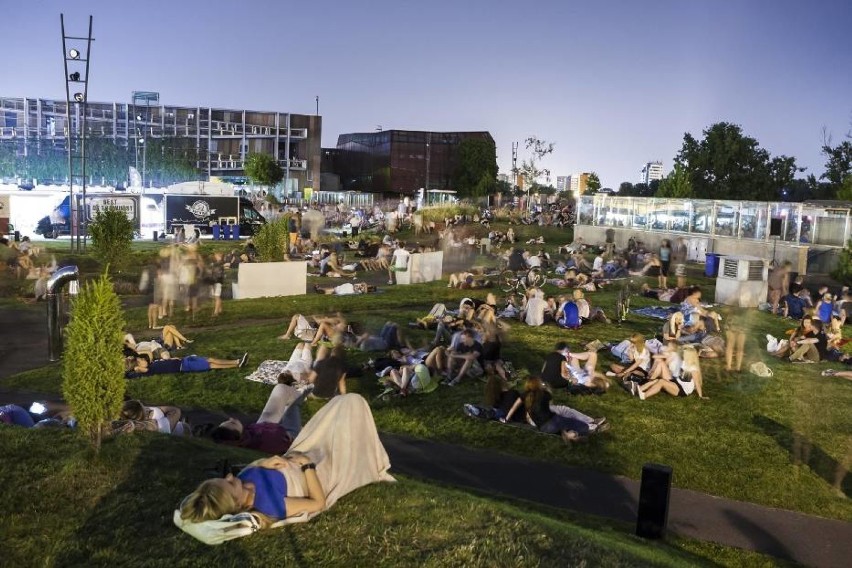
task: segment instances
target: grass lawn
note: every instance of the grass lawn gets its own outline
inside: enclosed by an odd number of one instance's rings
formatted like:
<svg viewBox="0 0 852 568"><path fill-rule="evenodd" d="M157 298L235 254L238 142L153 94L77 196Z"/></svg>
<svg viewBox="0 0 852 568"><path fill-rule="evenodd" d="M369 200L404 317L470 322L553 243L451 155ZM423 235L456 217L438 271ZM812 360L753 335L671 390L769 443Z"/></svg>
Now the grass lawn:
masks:
<svg viewBox="0 0 852 568"><path fill-rule="evenodd" d="M452 388L443 387L431 395L373 403L374 415L381 430L458 443L639 478L643 463L660 462L674 467L674 485L720 496L850 521L852 506L848 498L852 481L846 473L852 454L852 381L818 376L830 364L794 365L766 357L764 334L780 336L794 323L752 310L746 364L763 359L776 371L773 378L724 373L720 360L703 360L706 401L691 397L679 400L663 394L642 403L616 387L601 397L570 397L558 392L554 399L594 416L607 416L613 425L609 433L566 451L560 440L489 423L471 421L461 414L462 403L481 401L483 385L474 381ZM318 313L337 310L375 330L388 318L403 325L426 313L436 301L453 308L469 291L447 289L443 282L404 287L383 287L380 294L356 297L308 296L226 302L225 313L214 322L207 309L193 321L181 313L173 320L194 342L192 352L217 357L235 357L248 350L251 354L250 367L265 359L287 359L296 341L277 341L292 313ZM229 412L260 413L270 387L242 380L243 372L234 370L195 375L152 377L128 382L128 393L149 403L171 403ZM557 340L567 340L576 348L591 340L619 341L637 330L649 335L659 332L661 321L635 316L622 326L593 323L573 332L550 326L532 329L516 322L510 328L503 356L518 369L536 374L544 357ZM49 392L60 392L59 366L53 366L0 380L0 385ZM349 389L371 399L381 390L372 374L348 379ZM129 329L140 338L146 337L144 308L127 310ZM611 314L617 289L587 294L593 306L601 306ZM712 282L696 274L690 280L704 285L704 300L713 301ZM427 332L409 331L415 344L432 338ZM367 360L366 353L350 353L350 362L357 365ZM567 242L547 228L549 245ZM539 228L521 226L515 231L531 237ZM634 306L658 304L650 299L634 298ZM316 410L317 402L309 402L307 415ZM546 286L546 293L558 293L557 288ZM612 360L603 355L601 365Z"/></svg>
<svg viewBox="0 0 852 568"><path fill-rule="evenodd" d="M217 547L203 545L172 526L172 509L204 476L204 470L226 456L235 463L256 458L251 452L215 446L208 442L143 433L106 441L99 456L93 456L86 442L72 432L0 428L0 450L4 465L0 496L4 511L0 524L4 566L278 566L579 566L776 566L777 561L761 555L705 543L669 538L666 542L648 543L630 535L631 528L576 517L564 512L521 503L500 502L406 479L368 486L345 497L330 510L309 523L268 531Z"/></svg>

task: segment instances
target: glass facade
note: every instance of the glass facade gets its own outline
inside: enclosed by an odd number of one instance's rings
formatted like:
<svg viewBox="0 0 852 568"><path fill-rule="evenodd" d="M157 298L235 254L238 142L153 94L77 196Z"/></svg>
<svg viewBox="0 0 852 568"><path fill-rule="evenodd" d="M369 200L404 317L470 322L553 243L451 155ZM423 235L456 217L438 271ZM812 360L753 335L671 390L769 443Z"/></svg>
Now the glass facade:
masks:
<svg viewBox="0 0 852 568"><path fill-rule="evenodd" d="M468 138L484 139L494 143L488 132L432 132L391 130L381 132L344 134L339 136L337 147L338 153L337 164L342 186L345 190L364 191L376 193L413 193L421 188L451 190L453 174L457 166L457 150L461 141Z"/></svg>
<svg viewBox="0 0 852 568"><path fill-rule="evenodd" d="M852 204L824 202L802 203L696 200L680 199L626 197L606 195L580 196L577 206L577 224L582 225L632 229L638 231L661 231L767 242L773 238L792 243L805 243L837 247L843 247L849 240L852 227Z"/></svg>
<svg viewBox="0 0 852 568"><path fill-rule="evenodd" d="M84 105L72 102L70 130L66 116L66 102L57 100L0 97L0 143L14 145L21 156L47 148L65 152L67 136L79 137L84 111L87 137L107 138L118 144L136 149L140 140L162 138L176 139L174 146L179 149L191 149L198 158L198 170L209 177L239 178L244 176L243 166L247 153L266 153L274 156L285 170L286 176L298 190L318 184L321 161L321 116L286 113L176 106L146 106L123 103L106 103L90 102Z"/></svg>

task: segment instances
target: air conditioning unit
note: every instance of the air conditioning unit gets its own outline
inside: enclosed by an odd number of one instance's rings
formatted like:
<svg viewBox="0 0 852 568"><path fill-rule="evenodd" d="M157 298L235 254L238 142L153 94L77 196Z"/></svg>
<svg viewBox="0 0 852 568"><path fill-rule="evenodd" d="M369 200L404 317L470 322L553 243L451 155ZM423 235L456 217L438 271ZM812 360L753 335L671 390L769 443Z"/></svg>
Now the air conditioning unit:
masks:
<svg viewBox="0 0 852 568"><path fill-rule="evenodd" d="M750 256L722 256L720 260L720 265L716 283L715 302L733 306L746 307L756 307L760 304L766 302L767 296L768 262L764 259Z"/></svg>

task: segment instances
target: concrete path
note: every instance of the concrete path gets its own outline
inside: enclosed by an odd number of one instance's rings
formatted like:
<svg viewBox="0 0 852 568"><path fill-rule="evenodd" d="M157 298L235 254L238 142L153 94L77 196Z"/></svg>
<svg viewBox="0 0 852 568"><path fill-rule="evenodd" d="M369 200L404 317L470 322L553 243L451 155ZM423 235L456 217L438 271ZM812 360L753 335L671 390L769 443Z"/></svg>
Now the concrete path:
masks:
<svg viewBox="0 0 852 568"><path fill-rule="evenodd" d="M382 440L390 456L394 471L413 477L445 484L600 516L631 524L635 523L640 482L628 478L481 450L398 435L382 434ZM844 568L852 565L852 524L798 513L719 498L689 490L672 489L668 529L682 536L756 551L810 566ZM42 308L3 309L0 328L0 378L48 364L45 334L46 309ZM0 404L13 403L25 404L37 400L57 400L57 396L7 389L0 386ZM195 423L214 421L217 415L201 410L187 410L185 414Z"/></svg>

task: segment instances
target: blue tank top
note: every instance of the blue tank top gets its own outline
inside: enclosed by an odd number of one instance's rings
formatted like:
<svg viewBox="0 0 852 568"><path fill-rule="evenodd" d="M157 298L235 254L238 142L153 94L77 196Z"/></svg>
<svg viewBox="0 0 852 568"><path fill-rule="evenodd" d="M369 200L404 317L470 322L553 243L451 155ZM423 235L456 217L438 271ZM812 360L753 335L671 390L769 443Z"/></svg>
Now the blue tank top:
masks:
<svg viewBox="0 0 852 568"><path fill-rule="evenodd" d="M284 499L287 495L287 487L285 477L278 470L257 467L243 469L237 476L244 482L252 482L255 486L255 496L253 509L275 519L283 519L287 517Z"/></svg>
<svg viewBox="0 0 852 568"><path fill-rule="evenodd" d="M827 302L823 302L820 306L818 313L818 317L822 322L827 324L831 322L832 315L833 309L833 303Z"/></svg>

